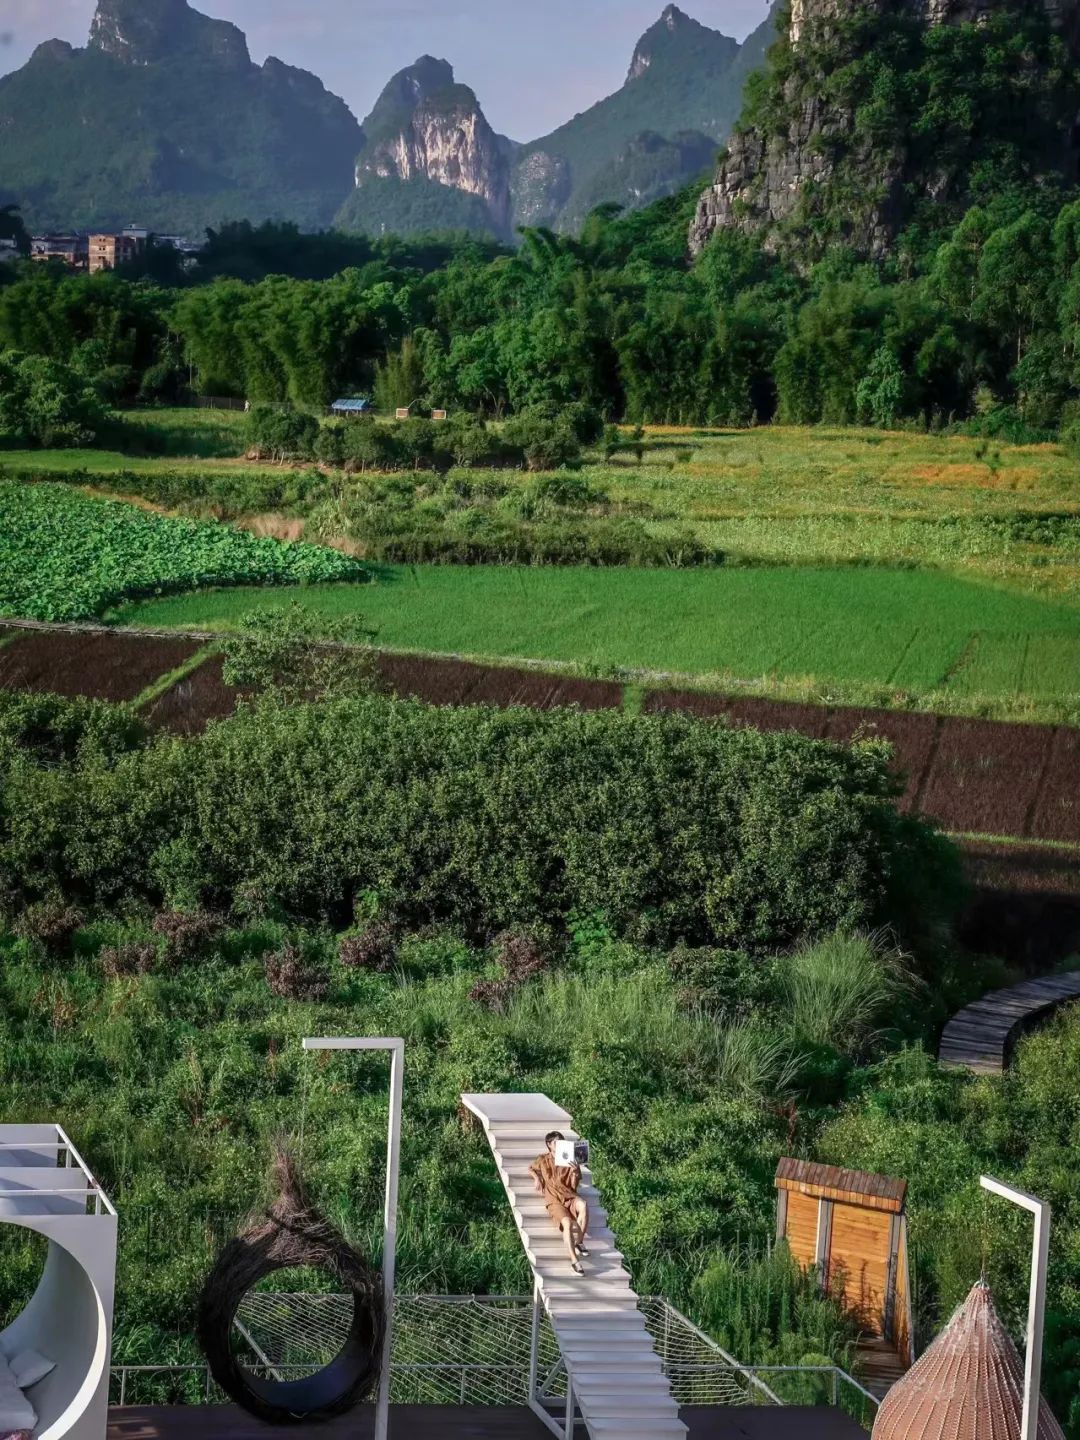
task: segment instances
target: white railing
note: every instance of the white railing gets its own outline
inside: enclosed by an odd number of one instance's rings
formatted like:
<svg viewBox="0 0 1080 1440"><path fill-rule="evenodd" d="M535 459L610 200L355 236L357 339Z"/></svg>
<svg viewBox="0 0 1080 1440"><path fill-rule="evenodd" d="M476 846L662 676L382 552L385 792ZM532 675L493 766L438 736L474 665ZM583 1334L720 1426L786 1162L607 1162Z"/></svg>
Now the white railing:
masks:
<svg viewBox="0 0 1080 1440"><path fill-rule="evenodd" d="M391 1366L391 1392L394 1403L493 1406L527 1405L533 1330L533 1297L397 1296L395 1302L395 1336ZM675 1308L660 1297L644 1297L639 1303L679 1406L822 1404L842 1407L865 1424L879 1402L853 1377L839 1366L742 1365ZM348 1297L328 1294L280 1295L257 1292L244 1304L243 1325L252 1343L252 1371L284 1378L312 1374L336 1355L352 1314ZM205 1364L147 1365L114 1365L112 1397L115 1404L177 1402L202 1405L221 1398ZM553 1332L543 1316L536 1335L540 1397L556 1403L565 1396L565 1371Z"/></svg>
<svg viewBox="0 0 1080 1440"><path fill-rule="evenodd" d="M117 1211L85 1161L60 1124L51 1124L47 1127L55 1131L56 1139L11 1141L0 1143L0 1199L26 1199L32 1196L83 1197L94 1202L94 1213L100 1216L103 1212L115 1218ZM57 1153L57 1171L76 1169L86 1178L86 1185L77 1187L34 1185L33 1189L3 1189L3 1152L32 1153L55 1149ZM0 1134L6 1128L0 1125Z"/></svg>

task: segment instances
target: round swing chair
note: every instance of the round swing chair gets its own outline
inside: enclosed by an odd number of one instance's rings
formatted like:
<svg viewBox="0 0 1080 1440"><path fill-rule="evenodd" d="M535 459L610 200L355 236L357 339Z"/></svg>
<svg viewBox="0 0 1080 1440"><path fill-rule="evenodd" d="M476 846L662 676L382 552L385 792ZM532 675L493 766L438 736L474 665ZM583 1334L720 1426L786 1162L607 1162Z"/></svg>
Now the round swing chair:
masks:
<svg viewBox="0 0 1080 1440"><path fill-rule="evenodd" d="M283 1150L274 1159L273 1176L276 1198L261 1220L226 1245L204 1285L198 1316L198 1336L214 1380L236 1404L271 1425L321 1421L343 1414L370 1397L378 1384L385 1323L385 1306L381 1276L309 1202L294 1160ZM352 1307L337 1355L315 1372L291 1379L285 1373L291 1367L262 1363L256 1370L236 1344L245 1300L270 1276L299 1269L316 1271L333 1281Z"/></svg>

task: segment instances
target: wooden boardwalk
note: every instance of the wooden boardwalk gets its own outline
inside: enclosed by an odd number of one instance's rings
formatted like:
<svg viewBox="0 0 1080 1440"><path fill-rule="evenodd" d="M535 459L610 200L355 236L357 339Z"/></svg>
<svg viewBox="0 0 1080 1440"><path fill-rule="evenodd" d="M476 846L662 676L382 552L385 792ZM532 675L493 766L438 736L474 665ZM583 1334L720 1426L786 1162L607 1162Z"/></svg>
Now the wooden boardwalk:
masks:
<svg viewBox="0 0 1080 1440"><path fill-rule="evenodd" d="M944 1028L939 1048L939 1059L945 1066L967 1069L977 1074L1001 1075L1007 1067L1013 1043L1022 1031L1058 1006L1072 999L1080 999L1080 971L1032 980L988 995L961 1010Z"/></svg>
<svg viewBox="0 0 1080 1440"><path fill-rule="evenodd" d="M689 1407L681 1411L692 1440L867 1440L866 1431L838 1408L762 1407ZM283 1431L265 1425L233 1407L118 1407L110 1410L107 1440L271 1440ZM543 1440L551 1434L527 1408L394 1406L390 1410L390 1440ZM366 1406L326 1425L298 1425L285 1428L292 1440L370 1440L373 1432L373 1408ZM586 1436L583 1424L576 1429L578 1440Z"/></svg>

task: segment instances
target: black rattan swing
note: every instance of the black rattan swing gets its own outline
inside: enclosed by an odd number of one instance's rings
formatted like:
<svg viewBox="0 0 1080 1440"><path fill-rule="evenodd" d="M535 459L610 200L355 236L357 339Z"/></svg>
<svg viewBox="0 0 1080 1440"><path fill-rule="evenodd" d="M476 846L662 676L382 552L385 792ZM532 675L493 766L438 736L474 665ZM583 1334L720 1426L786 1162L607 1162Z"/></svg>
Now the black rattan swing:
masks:
<svg viewBox="0 0 1080 1440"><path fill-rule="evenodd" d="M198 1316L198 1337L214 1380L237 1404L260 1419L275 1424L325 1420L344 1413L370 1396L379 1380L385 1311L381 1277L310 1204L292 1158L282 1149L274 1159L274 1184L277 1197L261 1220L224 1247L204 1286ZM234 1351L234 1323L244 1298L262 1279L276 1272L301 1267L317 1269L335 1280L352 1299L351 1323L341 1351L327 1366L308 1377L289 1380L255 1374Z"/></svg>

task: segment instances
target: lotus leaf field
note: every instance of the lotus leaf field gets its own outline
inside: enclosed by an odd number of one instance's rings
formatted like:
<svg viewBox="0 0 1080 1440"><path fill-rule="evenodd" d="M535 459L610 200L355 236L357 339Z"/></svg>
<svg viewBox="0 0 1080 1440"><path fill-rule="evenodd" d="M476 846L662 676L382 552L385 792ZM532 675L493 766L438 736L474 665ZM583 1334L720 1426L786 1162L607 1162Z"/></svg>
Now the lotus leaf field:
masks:
<svg viewBox="0 0 1080 1440"><path fill-rule="evenodd" d="M319 582L362 580L365 571L355 561L324 547L257 537L219 522L176 519L149 513L123 502L93 498L64 485L0 482L0 614L56 621L71 621L97 617L109 606L124 599L211 586L304 585Z"/></svg>

